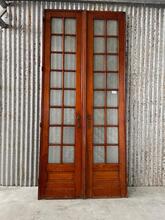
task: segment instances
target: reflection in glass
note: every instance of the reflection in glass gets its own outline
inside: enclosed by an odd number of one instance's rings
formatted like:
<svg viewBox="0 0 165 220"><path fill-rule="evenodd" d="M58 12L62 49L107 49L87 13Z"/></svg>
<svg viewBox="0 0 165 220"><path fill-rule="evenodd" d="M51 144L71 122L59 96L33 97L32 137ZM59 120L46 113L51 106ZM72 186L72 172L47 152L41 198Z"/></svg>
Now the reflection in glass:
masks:
<svg viewBox="0 0 165 220"><path fill-rule="evenodd" d="M60 54L51 54L51 69L62 69L62 55Z"/></svg>
<svg viewBox="0 0 165 220"><path fill-rule="evenodd" d="M108 91L107 94L107 106L110 107L118 107L118 92L116 91Z"/></svg>
<svg viewBox="0 0 165 220"><path fill-rule="evenodd" d="M53 106L53 105L57 106L61 106L62 104L62 91L58 90L51 90L50 93L50 105Z"/></svg>
<svg viewBox="0 0 165 220"><path fill-rule="evenodd" d="M94 124L97 125L104 125L104 109L94 109Z"/></svg>
<svg viewBox="0 0 165 220"><path fill-rule="evenodd" d="M49 127L49 143L54 144L60 144L61 142L61 128L59 127Z"/></svg>
<svg viewBox="0 0 165 220"><path fill-rule="evenodd" d="M104 157L105 159L104 147L102 146L94 146L94 162L97 163L104 163L105 162Z"/></svg>
<svg viewBox="0 0 165 220"><path fill-rule="evenodd" d="M93 140L95 144L103 144L104 142L104 128L100 127L102 128L98 127L94 127L94 133Z"/></svg>
<svg viewBox="0 0 165 220"><path fill-rule="evenodd" d="M74 161L74 147L72 146L63 146L63 162L66 163L73 163Z"/></svg>
<svg viewBox="0 0 165 220"><path fill-rule="evenodd" d="M105 31L105 21L103 20L94 20L94 35L104 35Z"/></svg>
<svg viewBox="0 0 165 220"><path fill-rule="evenodd" d="M61 108L50 108L50 116L49 123L50 125L55 124L61 124Z"/></svg>
<svg viewBox="0 0 165 220"><path fill-rule="evenodd" d="M63 130L63 143L66 144L75 144L75 128L73 127L64 127Z"/></svg>
<svg viewBox="0 0 165 220"><path fill-rule="evenodd" d="M110 144L118 144L118 128L116 127L108 127L107 130L107 143Z"/></svg>
<svg viewBox="0 0 165 220"><path fill-rule="evenodd" d="M51 29L52 33L60 33L61 35L62 32L62 28L63 30L62 25L63 27L63 23L62 19L58 18L53 18L52 21L51 25Z"/></svg>
<svg viewBox="0 0 165 220"><path fill-rule="evenodd" d="M49 146L48 161L48 163L60 163L60 146Z"/></svg>
<svg viewBox="0 0 165 220"><path fill-rule="evenodd" d="M107 162L110 163L118 163L118 146L107 146Z"/></svg>

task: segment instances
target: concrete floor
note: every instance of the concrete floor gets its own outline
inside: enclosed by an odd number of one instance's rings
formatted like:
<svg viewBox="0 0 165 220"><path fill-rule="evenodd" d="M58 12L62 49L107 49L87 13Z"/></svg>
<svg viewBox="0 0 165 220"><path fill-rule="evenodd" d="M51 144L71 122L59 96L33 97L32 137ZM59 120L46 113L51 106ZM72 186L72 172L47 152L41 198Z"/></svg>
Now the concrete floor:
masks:
<svg viewBox="0 0 165 220"><path fill-rule="evenodd" d="M73 200L37 200L37 188L35 187L28 188L22 187L0 187L0 220L165 220L165 187L153 187L129 188L129 198L125 199L105 199Z"/></svg>

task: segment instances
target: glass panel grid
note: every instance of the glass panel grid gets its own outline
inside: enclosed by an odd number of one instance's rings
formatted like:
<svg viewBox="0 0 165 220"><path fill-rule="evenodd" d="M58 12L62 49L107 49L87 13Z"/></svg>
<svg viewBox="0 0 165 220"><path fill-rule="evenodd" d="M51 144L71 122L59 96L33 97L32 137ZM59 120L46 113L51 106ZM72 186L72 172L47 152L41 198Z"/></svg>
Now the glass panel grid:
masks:
<svg viewBox="0 0 165 220"><path fill-rule="evenodd" d="M50 80L50 88L52 88L50 91L50 106L54 107L50 109L50 116L49 121L50 125L49 130L49 145L50 143L48 158L49 163L74 163L74 147L70 145L75 145L75 127L73 127L75 123L75 109L68 107L71 106L75 107L75 91L71 91L76 88L76 30L76 19L72 19L62 18L58 19L54 18L56 19L52 19L52 24L51 51L51 68L52 70ZM63 107L68 105L67 109Z"/></svg>
<svg viewBox="0 0 165 220"><path fill-rule="evenodd" d="M112 145L118 145L118 127L113 127L118 125L118 110L108 111L108 108L118 108L118 74L116 74L118 70L118 40L117 36L118 32L118 22L111 20L94 20L94 37L93 35L94 48L93 54L94 60L94 64L93 68L95 73L94 74L94 109L94 116L93 139L93 148L94 163L117 163L116 154L117 156L118 152L115 147L110 150L108 145L114 144ZM115 38L112 36L116 36Z"/></svg>

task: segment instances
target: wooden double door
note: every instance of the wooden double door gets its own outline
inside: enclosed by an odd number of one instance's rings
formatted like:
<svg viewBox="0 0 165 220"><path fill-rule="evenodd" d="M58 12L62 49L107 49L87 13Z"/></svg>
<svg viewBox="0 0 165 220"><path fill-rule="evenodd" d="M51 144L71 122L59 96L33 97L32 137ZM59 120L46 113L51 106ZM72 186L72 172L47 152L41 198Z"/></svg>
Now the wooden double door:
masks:
<svg viewBox="0 0 165 220"><path fill-rule="evenodd" d="M41 137L39 185L39 199L48 198L86 198L109 197L124 197L127 195L126 181L126 157L125 134L125 86L124 69L125 63L124 59L125 55L125 13L107 12L69 11L55 10L46 10L44 18L43 65L43 81Z"/></svg>

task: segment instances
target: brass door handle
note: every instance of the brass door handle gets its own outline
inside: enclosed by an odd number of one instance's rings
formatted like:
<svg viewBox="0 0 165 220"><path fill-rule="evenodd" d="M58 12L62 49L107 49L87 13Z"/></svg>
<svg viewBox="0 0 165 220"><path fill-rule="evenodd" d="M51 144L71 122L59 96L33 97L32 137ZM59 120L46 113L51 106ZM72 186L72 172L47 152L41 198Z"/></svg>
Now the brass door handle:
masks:
<svg viewBox="0 0 165 220"><path fill-rule="evenodd" d="M77 117L77 127L80 128L81 128L81 117L80 113L78 113L76 119Z"/></svg>

